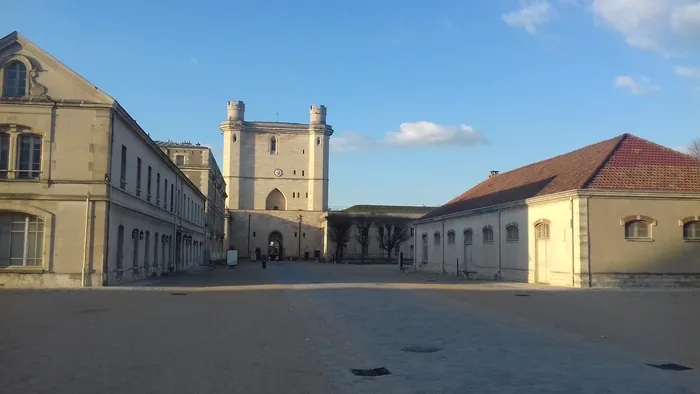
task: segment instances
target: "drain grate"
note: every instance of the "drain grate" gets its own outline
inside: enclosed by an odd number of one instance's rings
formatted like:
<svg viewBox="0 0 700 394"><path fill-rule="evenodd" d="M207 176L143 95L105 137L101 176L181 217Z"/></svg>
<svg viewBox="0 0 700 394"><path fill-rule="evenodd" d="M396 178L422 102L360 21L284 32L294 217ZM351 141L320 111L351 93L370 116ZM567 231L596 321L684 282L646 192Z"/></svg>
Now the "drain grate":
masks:
<svg viewBox="0 0 700 394"><path fill-rule="evenodd" d="M186 296L187 294L188 293L180 292L175 292L171 293L171 295L178 296Z"/></svg>
<svg viewBox="0 0 700 394"><path fill-rule="evenodd" d="M407 346L402 349L402 351L406 352L417 353L433 353L441 350L443 349L438 347L424 346Z"/></svg>
<svg viewBox="0 0 700 394"><path fill-rule="evenodd" d="M380 368L370 369L351 369L352 373L357 376L370 377L388 375L392 373L387 369L383 367Z"/></svg>
<svg viewBox="0 0 700 394"><path fill-rule="evenodd" d="M683 365L682 365L674 363L667 363L663 364L646 364L646 365L660 369L664 370L675 371L681 371L690 370L694 369Z"/></svg>
<svg viewBox="0 0 700 394"><path fill-rule="evenodd" d="M524 293L515 293L514 295L517 297L530 297L531 295L532 294Z"/></svg>

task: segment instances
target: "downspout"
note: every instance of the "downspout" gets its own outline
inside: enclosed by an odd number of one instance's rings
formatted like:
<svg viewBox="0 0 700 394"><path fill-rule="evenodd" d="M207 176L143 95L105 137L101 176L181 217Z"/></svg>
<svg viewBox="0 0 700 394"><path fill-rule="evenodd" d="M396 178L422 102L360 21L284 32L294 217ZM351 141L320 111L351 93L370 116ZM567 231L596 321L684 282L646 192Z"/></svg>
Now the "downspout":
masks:
<svg viewBox="0 0 700 394"><path fill-rule="evenodd" d="M444 228L444 217L442 220L442 231L441 236L442 256L442 273L444 276L445 272L445 243L446 241L444 235L445 235Z"/></svg>
<svg viewBox="0 0 700 394"><path fill-rule="evenodd" d="M302 224L303 216L301 215L299 216L298 243L298 261L301 261L301 245L302 231L301 233L302 228Z"/></svg>
<svg viewBox="0 0 700 394"><path fill-rule="evenodd" d="M106 212L104 244L105 246L103 253L102 271L103 281L102 285L107 287L109 279L109 251L110 229L111 205L112 183L112 155L114 136L114 110L113 107L110 111L110 131L109 146L107 158L107 172L105 175L107 199L106 200Z"/></svg>
<svg viewBox="0 0 700 394"><path fill-rule="evenodd" d="M570 219L571 239L571 256L572 278L572 287L576 286L575 285L575 258L574 235L574 206L573 197L570 197L570 209L571 215Z"/></svg>
<svg viewBox="0 0 700 394"><path fill-rule="evenodd" d="M250 245L251 227L251 215L249 212L248 221L248 227L247 246L247 257L249 258L251 257L250 250Z"/></svg>
<svg viewBox="0 0 700 394"><path fill-rule="evenodd" d="M88 256L88 245L89 233L90 211L90 195L88 192L86 195L86 203L85 224L84 247L83 262L82 266L81 279L81 287L86 287L86 275Z"/></svg>
<svg viewBox="0 0 700 394"><path fill-rule="evenodd" d="M587 239L588 267L588 288L594 287L592 285L592 274L591 253L591 249L590 226L590 205L589 203L590 199L588 196L586 199L586 218L587 226L586 235Z"/></svg>
<svg viewBox="0 0 700 394"><path fill-rule="evenodd" d="M498 232L499 236L498 253L498 279L501 280L502 260L502 231L501 214L502 210L500 208L498 211Z"/></svg>

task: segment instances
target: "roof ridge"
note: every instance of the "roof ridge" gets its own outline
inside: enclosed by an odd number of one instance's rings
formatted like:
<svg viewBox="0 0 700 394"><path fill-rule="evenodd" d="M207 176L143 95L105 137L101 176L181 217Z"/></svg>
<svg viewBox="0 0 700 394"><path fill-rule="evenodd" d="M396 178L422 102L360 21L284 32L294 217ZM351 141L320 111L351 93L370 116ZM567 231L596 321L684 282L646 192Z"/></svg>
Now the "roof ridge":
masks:
<svg viewBox="0 0 700 394"><path fill-rule="evenodd" d="M580 188L582 189L586 188L591 181L595 178L603 167L607 164L610 159L620 147L623 141L625 141L628 137L633 135L625 133L615 138L620 138L615 145L601 162L586 180L581 184Z"/></svg>

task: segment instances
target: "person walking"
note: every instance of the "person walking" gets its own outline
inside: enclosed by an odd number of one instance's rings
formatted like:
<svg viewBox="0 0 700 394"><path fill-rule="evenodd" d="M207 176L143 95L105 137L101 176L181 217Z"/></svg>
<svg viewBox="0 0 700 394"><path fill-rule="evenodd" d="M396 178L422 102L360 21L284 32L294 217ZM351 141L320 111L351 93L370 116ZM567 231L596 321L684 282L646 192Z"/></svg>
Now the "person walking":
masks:
<svg viewBox="0 0 700 394"><path fill-rule="evenodd" d="M263 255L261 261L262 259L262 268L265 269L266 269L267 263L267 255Z"/></svg>

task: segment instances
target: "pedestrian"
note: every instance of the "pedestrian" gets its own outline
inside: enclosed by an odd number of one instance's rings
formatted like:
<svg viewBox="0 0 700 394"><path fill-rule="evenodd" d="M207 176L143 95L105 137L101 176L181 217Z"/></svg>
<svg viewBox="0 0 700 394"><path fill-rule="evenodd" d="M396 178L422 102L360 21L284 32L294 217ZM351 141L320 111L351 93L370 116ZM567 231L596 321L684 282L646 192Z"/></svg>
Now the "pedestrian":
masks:
<svg viewBox="0 0 700 394"><path fill-rule="evenodd" d="M262 259L262 268L265 269L266 269L267 261L267 256L265 255L263 255L261 261Z"/></svg>

